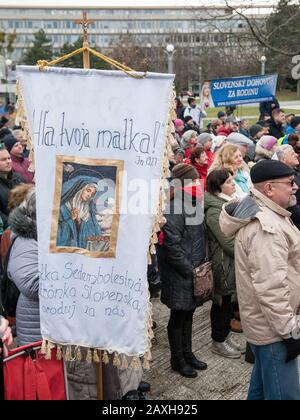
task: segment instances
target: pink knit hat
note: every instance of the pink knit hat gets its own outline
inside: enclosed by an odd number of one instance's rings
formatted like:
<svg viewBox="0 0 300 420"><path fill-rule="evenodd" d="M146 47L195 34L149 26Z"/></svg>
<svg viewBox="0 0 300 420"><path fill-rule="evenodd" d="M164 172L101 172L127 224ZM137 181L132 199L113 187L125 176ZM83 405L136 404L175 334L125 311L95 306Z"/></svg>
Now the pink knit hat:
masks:
<svg viewBox="0 0 300 420"><path fill-rule="evenodd" d="M184 125L184 122L180 119L175 119L174 122L175 128L177 128Z"/></svg>
<svg viewBox="0 0 300 420"><path fill-rule="evenodd" d="M275 137L267 135L265 135L261 137L258 143L259 143L259 145L265 149L270 150L274 147L273 146L277 144L277 140Z"/></svg>

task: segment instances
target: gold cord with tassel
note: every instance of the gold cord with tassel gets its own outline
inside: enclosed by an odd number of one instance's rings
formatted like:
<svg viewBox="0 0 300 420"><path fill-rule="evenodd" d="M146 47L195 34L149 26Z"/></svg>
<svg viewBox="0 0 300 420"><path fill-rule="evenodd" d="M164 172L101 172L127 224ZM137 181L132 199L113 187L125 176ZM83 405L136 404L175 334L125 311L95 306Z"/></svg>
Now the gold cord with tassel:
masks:
<svg viewBox="0 0 300 420"><path fill-rule="evenodd" d="M121 71L125 72L129 76L137 79L141 79L146 77L146 72L142 75L137 74L137 72L121 63L89 47L83 47L70 53L51 61L42 60L38 60L37 65L41 72L45 67L49 66L53 66L74 56L82 53L86 51L90 52L91 54L104 61Z"/></svg>

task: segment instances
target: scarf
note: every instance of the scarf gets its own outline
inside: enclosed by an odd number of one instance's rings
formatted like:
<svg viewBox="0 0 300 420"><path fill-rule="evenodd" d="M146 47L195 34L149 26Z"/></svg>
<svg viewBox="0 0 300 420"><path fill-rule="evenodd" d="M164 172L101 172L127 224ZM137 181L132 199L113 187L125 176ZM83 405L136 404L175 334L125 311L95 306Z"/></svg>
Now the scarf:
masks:
<svg viewBox="0 0 300 420"><path fill-rule="evenodd" d="M204 185L204 192L206 189L206 182L208 170L208 166L206 165L204 166L197 163L196 163L193 165L196 170L197 170L199 175L199 179L203 181Z"/></svg>
<svg viewBox="0 0 300 420"><path fill-rule="evenodd" d="M248 179L244 174L242 170L239 169L236 173L234 178L235 182L236 182L243 192L247 193L249 192Z"/></svg>
<svg viewBox="0 0 300 420"><path fill-rule="evenodd" d="M229 196L223 193L218 193L217 196L222 199L226 201L227 202L228 202L234 199L236 197L232 196Z"/></svg>

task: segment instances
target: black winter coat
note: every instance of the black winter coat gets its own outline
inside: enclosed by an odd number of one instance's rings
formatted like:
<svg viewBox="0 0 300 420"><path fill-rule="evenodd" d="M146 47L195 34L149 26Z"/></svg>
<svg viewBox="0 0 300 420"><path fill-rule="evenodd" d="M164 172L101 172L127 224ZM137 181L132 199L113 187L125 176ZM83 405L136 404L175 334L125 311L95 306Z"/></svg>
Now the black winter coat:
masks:
<svg viewBox="0 0 300 420"><path fill-rule="evenodd" d="M267 114L272 117L272 114L273 110L280 107L278 100L276 98L272 101L268 101L262 102L260 104L260 114Z"/></svg>
<svg viewBox="0 0 300 420"><path fill-rule="evenodd" d="M173 199L170 203L168 207L165 215L167 222L162 229L164 237L163 245L158 246L157 254L158 256L158 264L161 280L161 301L171 309L176 310L189 311L194 309L200 304L194 299L193 288L193 281L192 270L198 266L204 261L205 255L205 232L203 220L203 210L198 200L195 208L196 200L187 193L183 193L181 197ZM186 220L192 220L195 215L194 224L188 225ZM182 213L180 210L182 206L183 198L186 202Z"/></svg>
<svg viewBox="0 0 300 420"><path fill-rule="evenodd" d="M8 224L8 219L9 211L7 206L9 197L10 190L14 188L15 186L25 182L22 177L18 174L14 172L11 172L6 179L0 176L0 215L3 221L4 229L7 228Z"/></svg>
<svg viewBox="0 0 300 420"><path fill-rule="evenodd" d="M270 135L278 139L279 139L285 135L285 133L283 125L277 125L276 123L272 118L269 123L269 135Z"/></svg>

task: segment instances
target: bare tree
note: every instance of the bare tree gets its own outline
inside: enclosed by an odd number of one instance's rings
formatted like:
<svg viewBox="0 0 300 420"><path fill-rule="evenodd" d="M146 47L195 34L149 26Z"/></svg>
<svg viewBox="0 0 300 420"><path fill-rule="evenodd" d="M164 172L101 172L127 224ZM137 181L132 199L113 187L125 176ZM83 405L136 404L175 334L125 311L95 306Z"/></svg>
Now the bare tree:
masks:
<svg viewBox="0 0 300 420"><path fill-rule="evenodd" d="M111 47L111 52L110 56L117 61L137 71L149 71L149 62L145 54L144 49L138 46L138 44L134 36L128 33L121 36L118 43Z"/></svg>
<svg viewBox="0 0 300 420"><path fill-rule="evenodd" d="M300 15L300 1L280 0L278 5L274 8L273 12L264 27L259 27L255 21L250 19L245 12L251 7L255 7L253 2L242 9L236 7L231 4L229 0L224 0L227 7L235 14L243 19L246 23L250 33L256 41L268 51L285 56L292 57L295 55L300 54L299 38L300 34L300 27L299 23ZM276 20L276 14L277 14L280 19ZM281 43L281 48L276 45Z"/></svg>

